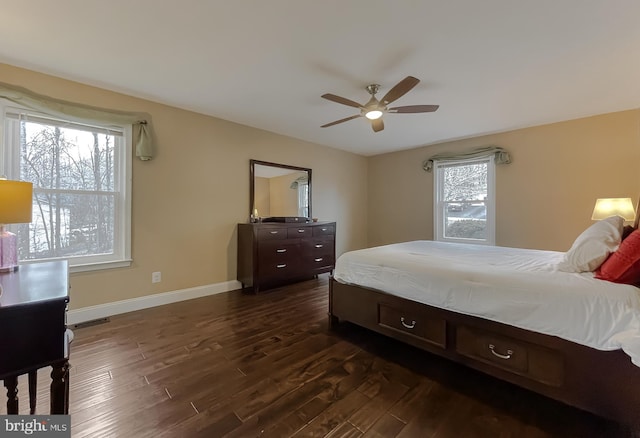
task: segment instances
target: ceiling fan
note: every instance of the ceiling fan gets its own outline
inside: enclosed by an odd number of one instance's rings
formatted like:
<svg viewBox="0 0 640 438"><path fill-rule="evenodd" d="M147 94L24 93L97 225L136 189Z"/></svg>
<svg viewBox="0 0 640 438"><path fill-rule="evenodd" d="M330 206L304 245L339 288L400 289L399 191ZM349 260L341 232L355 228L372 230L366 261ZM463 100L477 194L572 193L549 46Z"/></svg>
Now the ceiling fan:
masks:
<svg viewBox="0 0 640 438"><path fill-rule="evenodd" d="M380 85L376 84L369 84L366 89L372 97L366 104L362 105L349 99L329 93L322 95L321 97L334 102L360 109L360 114L355 115L322 125L322 128L328 127L364 116L371 121L373 131L378 132L384 129L384 125L382 117L385 113L416 113L435 112L439 107L439 105L417 105L403 106L388 108L387 105L393 102L401 97L416 86L420 81L416 78L411 76L407 76L387 92L381 100L376 99L375 95L379 91Z"/></svg>

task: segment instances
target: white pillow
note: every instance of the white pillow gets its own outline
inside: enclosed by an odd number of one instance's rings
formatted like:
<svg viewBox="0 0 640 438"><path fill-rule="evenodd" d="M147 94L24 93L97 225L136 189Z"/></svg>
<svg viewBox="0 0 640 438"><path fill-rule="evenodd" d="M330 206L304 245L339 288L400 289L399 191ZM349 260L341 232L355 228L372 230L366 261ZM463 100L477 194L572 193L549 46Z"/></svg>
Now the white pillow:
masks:
<svg viewBox="0 0 640 438"><path fill-rule="evenodd" d="M579 235L569 250L564 255L563 259L558 265L558 270L566 272L591 272L596 270L606 259L610 254L616 251L621 242L624 218L618 216L613 216L596 222Z"/></svg>

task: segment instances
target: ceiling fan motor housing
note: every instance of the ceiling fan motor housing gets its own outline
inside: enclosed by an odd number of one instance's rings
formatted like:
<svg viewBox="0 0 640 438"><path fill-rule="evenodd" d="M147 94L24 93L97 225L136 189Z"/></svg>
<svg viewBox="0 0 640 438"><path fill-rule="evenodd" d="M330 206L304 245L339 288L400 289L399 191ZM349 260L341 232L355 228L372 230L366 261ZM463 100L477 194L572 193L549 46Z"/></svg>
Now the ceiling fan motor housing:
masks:
<svg viewBox="0 0 640 438"><path fill-rule="evenodd" d="M365 105L361 105L355 101L339 96L328 93L320 96L337 103L360 109L360 114L355 115L322 125L322 128L332 126L361 117L365 117L372 121L372 128L376 133L384 129L384 125L381 118L386 112L395 113L416 113L433 112L438 109L439 105L414 105L395 107L388 109L387 105L401 97L417 85L420 81L416 78L411 76L407 76L388 91L380 102L376 99L375 94L379 91L380 85L376 84L367 85L366 89L371 96L369 100Z"/></svg>
<svg viewBox="0 0 640 438"><path fill-rule="evenodd" d="M361 114L370 120L374 120L380 118L386 111L386 107L379 102L375 97L375 95L379 89L379 85L375 84L371 84L366 87L367 91L371 94L370 100L364 105L361 111Z"/></svg>

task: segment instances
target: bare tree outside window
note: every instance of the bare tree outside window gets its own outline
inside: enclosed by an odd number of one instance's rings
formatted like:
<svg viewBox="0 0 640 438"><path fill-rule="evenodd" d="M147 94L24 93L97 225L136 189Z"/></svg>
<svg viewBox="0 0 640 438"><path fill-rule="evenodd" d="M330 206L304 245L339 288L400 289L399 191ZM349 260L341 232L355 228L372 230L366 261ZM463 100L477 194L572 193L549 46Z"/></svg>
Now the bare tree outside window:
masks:
<svg viewBox="0 0 640 438"><path fill-rule="evenodd" d="M436 219L436 238L444 240L487 242L491 239L487 226L488 200L492 193L492 185L490 181L490 168L494 163L486 159L476 159L453 163L442 163L437 165L435 175L438 180L436 197L438 201L436 207L437 214Z"/></svg>
<svg viewBox="0 0 640 438"><path fill-rule="evenodd" d="M33 217L31 224L23 224L18 234L20 241L19 253L22 260L108 254L114 252L115 200L114 151L121 136L113 135L100 128L93 129L77 125L40 121L19 120L20 160L20 179L32 182L34 186Z"/></svg>

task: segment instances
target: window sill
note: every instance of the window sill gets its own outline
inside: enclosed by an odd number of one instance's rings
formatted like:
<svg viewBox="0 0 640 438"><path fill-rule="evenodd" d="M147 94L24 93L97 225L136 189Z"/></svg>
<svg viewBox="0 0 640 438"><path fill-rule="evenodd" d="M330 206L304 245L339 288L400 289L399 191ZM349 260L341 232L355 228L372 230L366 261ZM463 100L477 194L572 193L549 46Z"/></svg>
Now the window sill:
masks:
<svg viewBox="0 0 640 438"><path fill-rule="evenodd" d="M475 244L482 245L495 246L495 242L489 240L475 239L467 238L469 239L461 238L437 238L433 240L444 242L456 243L471 244Z"/></svg>
<svg viewBox="0 0 640 438"><path fill-rule="evenodd" d="M123 260L107 262L92 263L86 264L82 264L71 266L69 268L70 273L86 272L119 268L130 267L132 263L132 259L126 259L128 260Z"/></svg>
<svg viewBox="0 0 640 438"><path fill-rule="evenodd" d="M72 273L87 272L111 269L127 267L130 267L132 263L132 259L122 260L114 261L80 264L69 266L69 272ZM43 262L43 261L56 260L56 259L43 259L37 260L23 261L19 264L27 264Z"/></svg>

